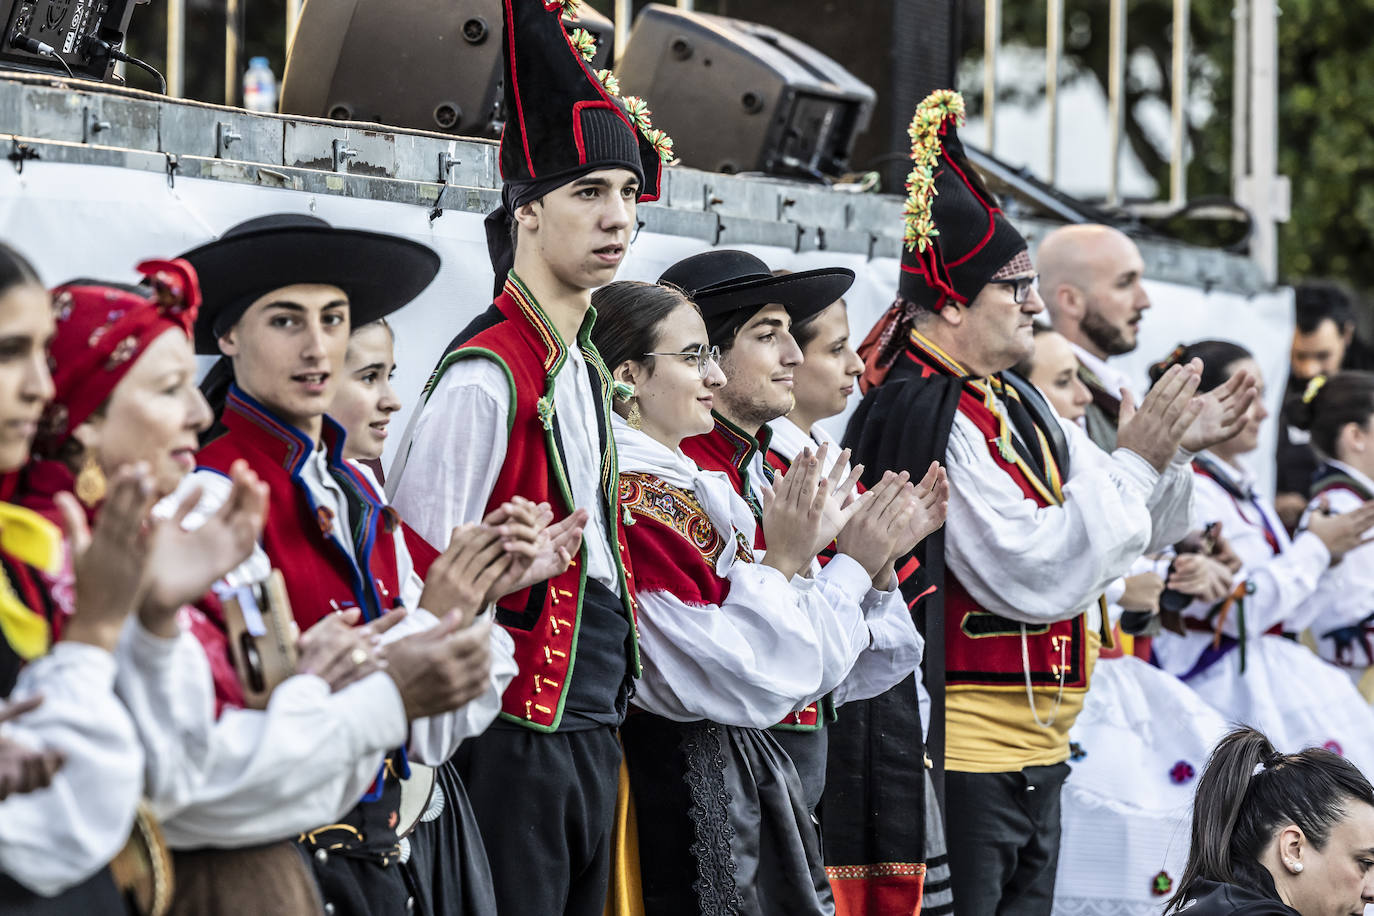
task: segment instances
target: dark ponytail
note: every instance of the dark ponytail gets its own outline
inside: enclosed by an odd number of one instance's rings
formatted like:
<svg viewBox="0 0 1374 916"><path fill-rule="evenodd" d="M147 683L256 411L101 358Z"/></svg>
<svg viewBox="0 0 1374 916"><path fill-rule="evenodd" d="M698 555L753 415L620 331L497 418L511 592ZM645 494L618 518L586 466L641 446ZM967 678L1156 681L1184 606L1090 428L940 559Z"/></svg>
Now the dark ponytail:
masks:
<svg viewBox="0 0 1374 916"><path fill-rule="evenodd" d="M638 360L652 367L652 357L646 359L645 354L658 349L659 326L673 311L684 305L696 309L695 304L677 287L634 281L616 281L592 292L591 301L597 313L591 337L608 369L612 371L628 360Z"/></svg>
<svg viewBox="0 0 1374 916"><path fill-rule="evenodd" d="M1337 458L1336 447L1342 429L1351 422L1363 427L1374 413L1374 373L1359 371L1344 371L1329 377L1319 376L1309 381L1306 389L1290 397L1285 406L1285 415L1292 424L1311 433L1312 443L1326 458Z"/></svg>
<svg viewBox="0 0 1374 916"><path fill-rule="evenodd" d="M0 242L0 295L8 293L12 288L23 285L33 285L42 288L42 283L31 263L16 250L7 244Z"/></svg>
<svg viewBox="0 0 1374 916"><path fill-rule="evenodd" d="M1152 365L1149 370L1151 385L1158 381L1173 365L1186 364L1195 358L1202 360L1203 368L1198 393L1205 393L1218 388L1229 379L1231 367L1240 360L1253 358L1251 352L1236 343L1218 340L1203 340L1187 345L1181 344L1162 360Z"/></svg>
<svg viewBox="0 0 1374 916"><path fill-rule="evenodd" d="M1272 879L1258 859L1279 828L1296 824L1317 850L1325 847L1334 826L1346 817L1351 800L1374 806L1374 788L1353 764L1327 749L1309 748L1295 754L1279 754L1264 734L1252 728L1240 726L1225 736L1214 750L1199 781L1194 800L1189 861L1165 913L1178 913L1202 880L1261 889L1272 887Z"/></svg>

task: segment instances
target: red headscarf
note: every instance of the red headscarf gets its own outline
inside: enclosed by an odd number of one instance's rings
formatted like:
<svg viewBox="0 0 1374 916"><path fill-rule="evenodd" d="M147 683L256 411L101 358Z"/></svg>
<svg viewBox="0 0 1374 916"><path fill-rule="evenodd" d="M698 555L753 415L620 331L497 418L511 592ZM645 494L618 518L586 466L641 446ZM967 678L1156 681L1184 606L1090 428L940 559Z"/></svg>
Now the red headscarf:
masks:
<svg viewBox="0 0 1374 916"><path fill-rule="evenodd" d="M106 400L148 345L168 329L176 328L191 336L201 299L197 275L187 260L151 260L140 263L137 269L147 278L148 292L78 280L53 290L56 332L51 349L50 363L56 394L44 414L36 444L37 452L53 458L75 428L91 416Z"/></svg>

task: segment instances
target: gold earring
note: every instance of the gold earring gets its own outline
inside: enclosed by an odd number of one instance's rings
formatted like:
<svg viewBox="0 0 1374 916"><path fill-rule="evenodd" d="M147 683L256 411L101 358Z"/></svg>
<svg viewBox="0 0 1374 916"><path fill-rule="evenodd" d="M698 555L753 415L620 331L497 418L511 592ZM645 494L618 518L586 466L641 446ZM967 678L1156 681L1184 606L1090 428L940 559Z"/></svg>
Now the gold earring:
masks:
<svg viewBox="0 0 1374 916"><path fill-rule="evenodd" d="M626 418L627 423L632 429L639 430L642 428L643 417L640 408L638 399L636 397L631 403L630 409Z"/></svg>
<svg viewBox="0 0 1374 916"><path fill-rule="evenodd" d="M76 497L88 508L92 508L101 502L105 496L107 487L106 477L91 453L87 451L82 467L76 477L74 489Z"/></svg>

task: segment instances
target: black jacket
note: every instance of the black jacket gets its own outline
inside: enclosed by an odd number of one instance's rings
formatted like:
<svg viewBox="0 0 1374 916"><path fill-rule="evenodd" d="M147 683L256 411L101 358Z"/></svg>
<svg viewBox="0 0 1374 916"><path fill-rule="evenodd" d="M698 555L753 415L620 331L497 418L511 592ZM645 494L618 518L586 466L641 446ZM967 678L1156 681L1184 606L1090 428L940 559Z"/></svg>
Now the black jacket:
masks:
<svg viewBox="0 0 1374 916"><path fill-rule="evenodd" d="M1278 899L1271 882L1266 882L1267 887L1249 887L1199 880L1192 893L1188 894L1182 906L1176 911L1179 916L1300 916L1297 911L1287 906Z"/></svg>

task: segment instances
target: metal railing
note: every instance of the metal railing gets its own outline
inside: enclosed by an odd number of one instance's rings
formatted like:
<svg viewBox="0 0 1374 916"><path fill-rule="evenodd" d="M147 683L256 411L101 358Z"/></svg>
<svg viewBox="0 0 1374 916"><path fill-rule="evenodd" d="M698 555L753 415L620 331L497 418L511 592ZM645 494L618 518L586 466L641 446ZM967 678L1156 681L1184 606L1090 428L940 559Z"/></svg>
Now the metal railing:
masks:
<svg viewBox="0 0 1374 916"><path fill-rule="evenodd" d="M1277 275L1277 224L1288 219L1288 182L1277 173L1277 0L1236 0L1233 13L1235 90L1232 111L1232 143L1233 195L1249 212L1253 221L1251 255L1271 282ZM1167 198L1153 205L1133 205L1139 211L1177 210L1188 204L1187 177L1188 158L1187 107L1189 96L1190 0L1173 0L1170 72L1169 176ZM1106 157L1108 164L1106 204L1122 206L1121 157L1124 128L1128 29L1126 0L1109 0ZM1064 0L1047 0L1045 55L1048 169L1044 179L1053 186L1057 179L1060 74L1063 60ZM984 0L983 120L985 148L995 150L997 109L997 59L1002 43L1002 0Z"/></svg>
<svg viewBox="0 0 1374 916"><path fill-rule="evenodd" d="M1236 0L1233 13L1235 89L1232 112L1233 197L1249 211L1253 221L1252 256L1271 281L1277 276L1277 223L1288 220L1288 180L1277 174L1277 0ZM1153 205L1134 205L1137 210L1177 209L1187 204L1188 144L1186 110L1189 94L1189 0L1173 0L1168 198ZM1106 158L1109 163L1105 199L1110 206L1121 206L1121 156L1124 132L1128 25L1126 0L1109 0ZM1064 0L1047 0L1046 40L1047 184L1057 181L1059 98L1064 40ZM1002 0L984 0L983 118L986 150L995 151L997 111L997 61L1002 42ZM176 97L184 95L186 0L167 0L167 94ZM240 31L243 0L227 0L225 103L238 105L242 81ZM634 0L614 0L614 53L618 60L628 43ZM304 0L286 0L286 43L288 51L299 23ZM678 9L693 10L695 0L674 0Z"/></svg>

